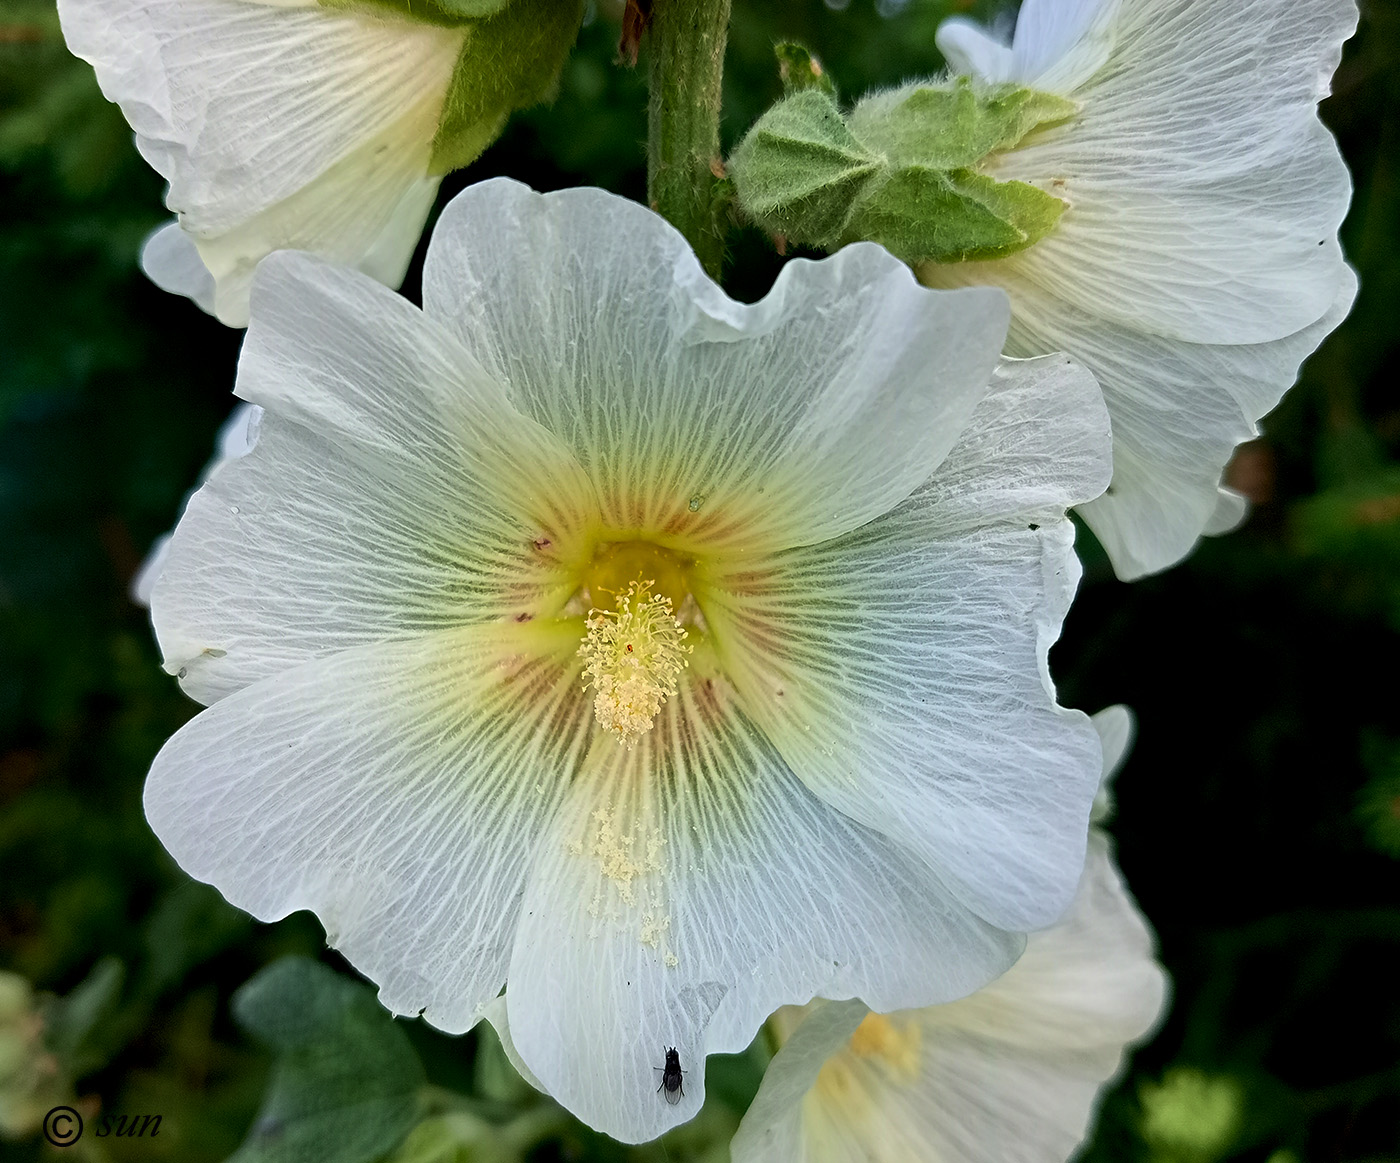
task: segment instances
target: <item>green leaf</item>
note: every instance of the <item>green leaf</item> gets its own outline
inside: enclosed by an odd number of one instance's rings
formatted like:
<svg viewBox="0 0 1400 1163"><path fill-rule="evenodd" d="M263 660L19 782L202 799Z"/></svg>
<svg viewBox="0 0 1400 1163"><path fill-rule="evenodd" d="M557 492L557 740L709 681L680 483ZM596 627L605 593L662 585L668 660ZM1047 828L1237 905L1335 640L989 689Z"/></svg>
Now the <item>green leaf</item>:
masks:
<svg viewBox="0 0 1400 1163"><path fill-rule="evenodd" d="M845 230L846 242L861 239L877 242L908 263L923 261L951 262L1000 258L1017 251L1047 234L1065 208L1064 203L1034 187L1018 182L998 182L966 169L938 170L915 165L902 168L872 188L856 207Z"/></svg>
<svg viewBox="0 0 1400 1163"><path fill-rule="evenodd" d="M386 1154L406 1136L419 1116L418 1094L425 1081L423 1069L406 1036L366 987L345 979L315 961L289 957L270 965L242 987L234 997L233 1010L241 1025L278 1054L261 1109L247 1138L228 1163L299 1163L310 1158L322 1163L367 1163Z"/></svg>
<svg viewBox="0 0 1400 1163"><path fill-rule="evenodd" d="M430 166L432 173L443 174L465 166L476 159L501 132L513 111L548 100L555 93L563 66L575 40L583 16L583 0L515 0L503 12L470 25L449 86L447 97L434 141Z"/></svg>
<svg viewBox="0 0 1400 1163"><path fill-rule="evenodd" d="M493 1026L488 1022L483 1022L476 1028L477 1042L473 1071L474 1088L481 1096L497 1102L518 1104L535 1093L530 1084L523 1079L510 1061Z"/></svg>
<svg viewBox="0 0 1400 1163"><path fill-rule="evenodd" d="M1371 778L1359 793L1356 806L1356 816L1372 847L1400 860L1400 744L1370 730L1362 738L1362 759Z"/></svg>
<svg viewBox="0 0 1400 1163"><path fill-rule="evenodd" d="M755 124L730 159L729 170L740 205L748 215L771 232L781 234L795 242L829 247L838 243L853 204L866 185L880 170L882 160L868 152L851 133L831 96L820 88L808 87L772 107Z"/></svg>
<svg viewBox="0 0 1400 1163"><path fill-rule="evenodd" d="M1010 85L978 87L964 77L944 85L916 85L866 98L852 111L849 121L852 132L871 150L885 154L895 166L915 164L938 170L969 168L979 165L991 154L1013 148L1036 129L1069 119L1078 107L1066 99Z"/></svg>
<svg viewBox="0 0 1400 1163"><path fill-rule="evenodd" d="M519 1154L504 1148L495 1129L483 1120L466 1112L454 1112L425 1120L416 1127L392 1157L389 1163L473 1163L486 1160L503 1163L519 1158Z"/></svg>
<svg viewBox="0 0 1400 1163"><path fill-rule="evenodd" d="M112 1033L107 1027L112 1024L118 1009L125 977L125 968L118 958L110 956L97 962L86 978L67 995L50 1003L45 1012L46 1044L59 1060L70 1078L77 1079L106 1064L115 1050Z"/></svg>
<svg viewBox="0 0 1400 1163"><path fill-rule="evenodd" d="M143 985L148 995L154 997L179 983L190 970L206 961L245 936L250 928L249 917L225 902L215 889L195 881L184 881L167 893L146 923L145 941L147 956Z"/></svg>
<svg viewBox="0 0 1400 1163"><path fill-rule="evenodd" d="M513 0L320 0L322 7L381 10L386 9L400 15L426 23L453 27L472 21L492 17L503 11Z"/></svg>
<svg viewBox="0 0 1400 1163"><path fill-rule="evenodd" d="M818 61L806 47L794 42L780 42L773 47L778 63L779 75L784 87L785 94L789 96L804 89L815 88L833 98L836 94L834 82Z"/></svg>

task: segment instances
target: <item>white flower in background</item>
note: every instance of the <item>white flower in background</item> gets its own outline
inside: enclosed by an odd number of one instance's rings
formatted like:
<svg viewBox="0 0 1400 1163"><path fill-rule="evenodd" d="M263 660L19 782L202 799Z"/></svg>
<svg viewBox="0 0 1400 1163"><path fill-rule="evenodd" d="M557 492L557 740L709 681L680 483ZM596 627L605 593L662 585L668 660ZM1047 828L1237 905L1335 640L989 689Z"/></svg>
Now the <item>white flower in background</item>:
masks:
<svg viewBox="0 0 1400 1163"><path fill-rule="evenodd" d="M1095 827L1077 896L1068 915L1052 928L1030 935L1023 956L1002 978L967 998L945 1005L885 1014L873 1013L859 1001L820 1003L776 1013L769 1027L783 1041L731 1146L733 1163L1063 1163L1086 1136L1102 1089L1119 1071L1126 1048L1153 1029L1163 1009L1167 979L1154 960L1154 938L1115 870L1108 837ZM1106 769L1115 766L1128 742L1131 721L1125 708L1114 707L1094 717L1104 739Z"/></svg>
<svg viewBox="0 0 1400 1163"><path fill-rule="evenodd" d="M409 18L400 0L321 5L315 0L59 0L63 32L72 52L93 64L104 95L119 105L134 129L139 152L170 184L166 203L180 218L150 238L141 258L148 275L165 289L187 295L230 325L246 325L252 272L264 255L281 248L302 249L360 269L392 287L402 280L444 173L471 160L499 133L511 109L538 100L549 89L582 11L573 0L427 0L416 7L430 16ZM501 10L494 23L467 19Z"/></svg>
<svg viewBox="0 0 1400 1163"><path fill-rule="evenodd" d="M269 257L258 276L236 392L264 410L252 451L220 467L188 504L151 602L166 665L207 708L165 745L146 785L147 817L182 866L261 919L313 909L335 947L379 985L385 1006L455 1032L474 1025L505 984L513 1048L549 1092L590 1124L626 1141L649 1139L700 1109L706 1054L741 1050L776 1007L820 994L896 1009L962 997L1007 968L1030 930L1054 922L1073 898L1100 766L1100 741L1085 716L1056 707L1045 660L1079 577L1065 508L1095 496L1109 478L1109 423L1093 378L1061 356L1013 363L993 375L1008 313L1001 291L930 292L881 248L861 244L823 262L791 262L760 304L736 304L708 280L681 236L645 207L590 189L547 196L502 179L470 187L447 208L428 250L422 311L365 277L292 252ZM678 1105L657 1094L656 1068L673 1045L688 1076Z"/></svg>
<svg viewBox="0 0 1400 1163"><path fill-rule="evenodd" d="M1200 535L1232 528L1244 514L1244 499L1216 488L1234 447L1257 434L1256 423L1295 381L1300 364L1345 317L1357 287L1336 240L1352 192L1345 164L1316 111L1358 18L1354 0L1025 0L1009 48L960 18L942 24L937 42L955 72L990 82L1011 82L1075 101L1079 115L989 159L983 170L995 179L1031 182L1069 204L1055 228L1037 244L999 261L920 265L919 276L931 286L997 284L1009 291L1013 305L1008 354L1066 352L1095 372L1107 400L1114 431L1114 477L1109 493L1079 508L1125 579L1163 569L1186 555Z"/></svg>

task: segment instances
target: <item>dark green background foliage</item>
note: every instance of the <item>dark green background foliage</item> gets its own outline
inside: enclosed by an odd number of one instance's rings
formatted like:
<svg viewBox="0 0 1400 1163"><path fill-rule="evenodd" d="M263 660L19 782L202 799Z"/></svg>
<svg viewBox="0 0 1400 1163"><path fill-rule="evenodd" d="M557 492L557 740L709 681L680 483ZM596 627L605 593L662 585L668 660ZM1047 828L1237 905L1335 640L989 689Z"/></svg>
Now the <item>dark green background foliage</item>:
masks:
<svg viewBox="0 0 1400 1163"><path fill-rule="evenodd" d="M146 282L134 265L141 237L163 219L161 181L138 160L119 114L100 99L88 68L66 55L49 0L2 0L0 21L0 964L43 990L47 1041L85 1111L163 1114L157 1139L104 1140L96 1159L374 1160L415 1123L414 1160L535 1158L696 1160L724 1143L761 1074L761 1053L710 1063L711 1105L698 1121L648 1149L618 1148L563 1116L513 1077L489 1032L453 1039L382 1014L304 914L270 927L250 921L180 873L146 829L139 800L144 773L159 744L196 709L161 672L145 616L126 596L146 546L170 525L226 414L240 336ZM1357 192L1343 238L1364 288L1355 310L1230 471L1257 502L1249 524L1163 576L1124 586L1084 532L1085 582L1053 661L1065 702L1088 709L1125 701L1139 714L1138 746L1118 782L1119 862L1156 931L1176 989L1170 1017L1107 1100L1088 1160L1328 1162L1400 1160L1400 706L1395 675L1400 629L1400 397L1393 389L1400 349L1400 0L1369 0L1324 112L1352 166ZM817 0L737 0L725 92L728 145L781 93L771 45L800 39L823 60L845 97L937 70L933 28L954 7L991 18L996 5L856 0L836 11ZM593 16L552 106L523 114L472 169L447 179L443 196L490 174L512 174L541 189L595 183L638 198L644 189L644 72L615 67L616 24ZM733 233L727 286L742 298L761 296L781 263L759 231ZM1212 1144L1173 1139L1170 1118L1200 1129L1212 1099L1234 1113ZM343 1142L308 1155L295 1148L330 1109ZM0 1144L4 1159L40 1159L38 1137Z"/></svg>

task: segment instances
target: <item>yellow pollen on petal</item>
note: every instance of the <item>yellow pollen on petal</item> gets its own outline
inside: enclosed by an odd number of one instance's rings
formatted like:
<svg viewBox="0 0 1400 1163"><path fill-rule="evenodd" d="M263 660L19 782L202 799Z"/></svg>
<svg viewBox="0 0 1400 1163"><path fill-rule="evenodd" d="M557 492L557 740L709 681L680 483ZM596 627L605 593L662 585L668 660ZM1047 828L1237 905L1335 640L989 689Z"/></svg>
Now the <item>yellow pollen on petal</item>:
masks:
<svg viewBox="0 0 1400 1163"><path fill-rule="evenodd" d="M655 912L648 912L643 915L640 933L640 939L642 943L652 948L658 948L665 934L670 928L671 918L667 915L658 916Z"/></svg>
<svg viewBox="0 0 1400 1163"><path fill-rule="evenodd" d="M586 622L587 633L577 653L584 659L584 688L593 687L595 717L602 727L616 734L629 749L652 726L661 706L678 691L677 684L692 648L684 643L687 633L675 617L670 598L652 592L654 582L638 580L618 595L614 610L591 610Z"/></svg>
<svg viewBox="0 0 1400 1163"><path fill-rule="evenodd" d="M622 902L630 907L636 903L633 882L640 877L661 871L663 865L659 855L665 842L659 833L646 837L644 844L637 834L637 828L627 832L621 831L611 810L600 808L591 813L592 832L586 851L597 860L601 874L613 884Z"/></svg>
<svg viewBox="0 0 1400 1163"><path fill-rule="evenodd" d="M921 1034L919 1027L912 1022L895 1022L885 1015L872 1013L867 1015L850 1038L849 1045L852 1052L859 1057L879 1059L893 1073L907 1077L914 1075L919 1070Z"/></svg>

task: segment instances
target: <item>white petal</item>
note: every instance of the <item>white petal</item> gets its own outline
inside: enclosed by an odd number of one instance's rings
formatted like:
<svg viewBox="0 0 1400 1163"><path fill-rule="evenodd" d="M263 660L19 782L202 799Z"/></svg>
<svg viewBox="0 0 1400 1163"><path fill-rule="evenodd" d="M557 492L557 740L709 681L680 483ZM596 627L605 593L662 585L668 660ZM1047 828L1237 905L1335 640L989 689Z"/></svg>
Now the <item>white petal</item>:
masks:
<svg viewBox="0 0 1400 1163"><path fill-rule="evenodd" d="M70 49L94 65L105 96L121 105L144 157L171 183L167 203L193 238L219 286L216 314L235 326L246 321L247 281L258 258L283 246L312 250L349 265L363 264L392 283L401 277L437 185L427 174L432 141L464 32L388 16L228 0L64 0L59 12ZM161 286L168 274L156 263Z"/></svg>
<svg viewBox="0 0 1400 1163"><path fill-rule="evenodd" d="M816 1003L769 1064L759 1089L743 1118L730 1146L731 1163L801 1163L813 1157L829 1158L831 1145L812 1142L804 1122L808 1096L830 1056L840 1053L865 1017L872 1011L860 1001ZM878 1137L868 1145L878 1151ZM829 1148L825 1157L821 1154L823 1144Z"/></svg>
<svg viewBox="0 0 1400 1163"><path fill-rule="evenodd" d="M129 597L134 604L143 607L149 607L154 586L163 572L168 555L172 535L168 533L160 535L149 549L146 556L131 581L129 588Z"/></svg>
<svg viewBox="0 0 1400 1163"><path fill-rule="evenodd" d="M1101 783L1091 813L1091 821L1097 824L1107 820L1114 812L1112 783L1130 751L1136 732L1136 720L1130 708L1121 704L1108 707L1092 716L1091 721L1099 735L1103 754Z"/></svg>
<svg viewBox="0 0 1400 1163"><path fill-rule="evenodd" d="M181 230L178 222L171 222L152 233L143 245L139 264L152 282L165 291L190 298L206 313L214 314L216 289L214 278L204 264L192 239Z"/></svg>
<svg viewBox="0 0 1400 1163"><path fill-rule="evenodd" d="M224 234L196 239L197 250L218 284L214 313L229 326L246 326L253 275L264 256L282 248L308 251L338 264L359 268L390 287L399 286L435 198L440 179L423 177L424 155L419 144L395 134L383 139L372 140L304 188Z"/></svg>
<svg viewBox="0 0 1400 1163"><path fill-rule="evenodd" d="M1318 122L1306 134L1307 139L1282 145L1280 157L1262 159L1259 168L1205 174L1189 184L1158 183L1152 172L1132 176L1152 188L1144 190L1126 178L1110 184L1080 165L1037 159L1034 147L1007 156L995 175L1041 183L1064 178L1052 191L1071 202L1054 231L1038 244L1007 259L980 266L981 282L1026 284L1111 324L1166 338L1205 344L1255 344L1282 338L1309 325L1329 310L1344 272L1335 236L1351 195L1349 179L1331 138Z"/></svg>
<svg viewBox="0 0 1400 1163"><path fill-rule="evenodd" d="M941 461L986 388L1006 314L995 293L956 299L923 295L901 265L874 245L853 245L823 262L792 261L763 302L748 307L730 300L704 274L683 236L645 207L600 191L578 189L542 196L505 179L472 186L452 201L436 228L424 274L425 312L451 326L482 363L508 384L516 406L562 436L597 484L608 522L683 542L703 536L713 542L716 521L786 545L816 542L863 523L907 496Z"/></svg>
<svg viewBox="0 0 1400 1163"><path fill-rule="evenodd" d="M215 455L202 471L198 483L202 484L225 462L240 458L255 445L263 409L241 401L235 406L217 435ZM155 541L131 583L130 596L134 604L144 607L149 607L155 584L162 575L168 557L172 534L165 534ZM183 514L193 494L193 490L180 501L178 513Z"/></svg>
<svg viewBox="0 0 1400 1163"><path fill-rule="evenodd" d="M1094 371L1108 400L1115 433L1115 475L1111 492L1082 510L1125 580L1165 568L1185 556L1202 532L1223 530L1240 509L1217 493L1220 473L1234 446L1255 434L1254 425L1292 383L1299 364L1344 316L1356 289L1336 240L1352 192L1345 166L1316 109L1357 20L1353 0L1325 0L1301 7L1284 0L1245 0L1231 4L1167 0L1107 0L1094 12L1091 0L1027 0L1013 50L1019 62L1050 60L1049 46L1069 45L1049 73L1008 78L1054 88L1081 104L1081 115L994 159L991 173L1037 184L1069 202L1055 232L1032 248L998 262L921 267L929 285L1000 285L1014 300L1008 352L1022 356L1064 350ZM1085 78L1082 63L1097 54L1106 28L1112 45L1106 64Z"/></svg>
<svg viewBox="0 0 1400 1163"><path fill-rule="evenodd" d="M1019 63L1044 58L1060 43L1069 57L1112 16L1112 51L1108 66L1079 82L1053 89L1082 103L1082 116L1067 126L1039 135L1011 156L1038 169L1040 177L1086 178L1133 187L1142 193L1194 187L1200 180L1252 172L1262 181L1277 180L1280 166L1292 173L1324 171L1335 196L1333 231L1345 207L1346 171L1320 129L1315 106L1327 93L1345 41L1356 30L1357 10L1354 0L1323 0L1301 7L1286 0L1244 0L1226 5L1187 0L1108 0L1092 15L1093 0L1031 0L1021 12L1015 46ZM1240 213L1240 205L1220 207L1222 213L1238 217L1245 233L1273 231L1280 214L1306 209L1315 196L1292 198L1281 180L1285 206L1268 206L1269 214ZM1013 79L1045 89L1044 79L1027 73ZM1292 331L1316 318L1316 314L1286 329Z"/></svg>
<svg viewBox="0 0 1400 1163"><path fill-rule="evenodd" d="M210 476L221 463L242 458L256 445L264 411L259 406L240 401L234 407L216 437L216 450L215 457L204 470L204 477Z"/></svg>
<svg viewBox="0 0 1400 1163"><path fill-rule="evenodd" d="M978 77L991 83L1002 83L1012 79L1015 63L1010 46L996 39L971 20L961 17L953 17L941 22L936 31L936 45L954 73Z"/></svg>
<svg viewBox="0 0 1400 1163"><path fill-rule="evenodd" d="M884 1005L962 996L1014 960L1022 939L987 927L954 901L935 876L883 838L844 818L806 791L737 708L721 679L698 676L693 667L683 687L631 753L607 737L596 742L539 852L523 902L506 999L514 1048L548 1091L586 1123L625 1142L646 1140L696 1113L704 1099L704 1057L744 1049L773 1008L814 995L861 996ZM684 1070L684 1097L671 1106L658 1091L666 1047L676 1047Z"/></svg>
<svg viewBox="0 0 1400 1163"><path fill-rule="evenodd" d="M145 790L146 817L183 869L217 887L235 905L266 921L309 908L324 922L328 941L380 986L381 1002L398 1014L418 1014L451 1033L469 1029L502 985L528 863L543 823L555 809L590 723L571 653L542 658L523 637L529 627L492 627L376 645L314 661L237 692L197 716L168 741L154 762Z"/></svg>
<svg viewBox="0 0 1400 1163"><path fill-rule="evenodd" d="M1129 707L1120 704L1106 708L1092 716L1092 722L1100 737L1103 754L1103 768L1102 777L1105 785L1111 782L1126 759L1136 734L1135 716Z"/></svg>
<svg viewBox="0 0 1400 1163"><path fill-rule="evenodd" d="M1018 296L1022 315L1013 326L1012 346L1023 353L1058 346L1090 366L1101 384L1114 424L1114 479L1109 492L1079 509L1110 555L1119 576L1128 580L1169 567L1190 552L1199 536L1215 528L1221 502L1218 481L1236 446L1258 435L1257 421L1274 407L1296 379L1300 365L1348 313L1356 291L1356 276L1347 268L1333 309L1312 326L1278 341L1257 345L1197 345L1159 339L1090 319L1065 304L1028 295Z"/></svg>
<svg viewBox="0 0 1400 1163"><path fill-rule="evenodd" d="M378 281L396 289L402 282L423 230L427 218L436 200L440 178L430 177L416 182L406 190L392 212L386 225L355 266Z"/></svg>
<svg viewBox="0 0 1400 1163"><path fill-rule="evenodd" d="M529 1085L542 1093L547 1093L544 1086L533 1074L516 1049L510 1033L505 994L501 994L485 1006L482 1013L483 1018L491 1024L511 1065Z"/></svg>
<svg viewBox="0 0 1400 1163"><path fill-rule="evenodd" d="M168 202L198 234L220 234L299 190L364 143L391 127L419 119L425 99L442 103L464 33L408 20L348 13L320 7L291 8L232 0L64 0L60 15L71 51L93 63L105 95L122 106L147 160L172 183ZM430 138L436 126L436 108L427 123Z"/></svg>
<svg viewBox="0 0 1400 1163"><path fill-rule="evenodd" d="M922 857L976 913L997 926L1024 931L1052 923L1069 904L1082 863L1089 809L1100 779L1100 745L1086 717L1056 707L1046 659L1080 575L1065 507L1102 489L1108 475L1108 423L1093 378L1061 357L1008 365L938 473L899 508L845 538L743 565L760 583L720 578L704 610L745 701L794 771L823 799Z"/></svg>
<svg viewBox="0 0 1400 1163"><path fill-rule="evenodd" d="M191 298L200 308L232 326L247 326L253 274L260 260L275 249L301 249L356 268L388 286L396 287L401 283L435 199L440 179L418 177L422 164L418 148L395 137L388 152L376 153L379 145L373 141L302 190L223 235L197 241L175 222L158 230L147 240L141 255L142 270L163 290Z"/></svg>
<svg viewBox="0 0 1400 1163"><path fill-rule="evenodd" d="M1012 72L998 80L1013 80L1042 92L1071 93L1099 71L1108 60L1117 34L1117 19L1123 0L1025 0L1018 14L1014 38Z"/></svg>
<svg viewBox="0 0 1400 1163"><path fill-rule="evenodd" d="M1217 504L1202 533L1207 536L1218 536L1234 531L1244 522L1249 513L1249 501L1247 497L1233 490L1223 487L1218 490Z"/></svg>
<svg viewBox="0 0 1400 1163"><path fill-rule="evenodd" d="M1082 105L1080 117L1035 135L1028 144L998 157L992 173L1041 185L1070 203L1056 230L1040 244L983 270L984 278L957 281L1022 281L1121 326L1198 343L1258 343L1281 338L1310 325L1330 309L1342 275L1335 234L1350 201L1351 181L1334 142L1315 112L1357 17L1353 0L1329 0L1300 9L1286 0L1256 0L1227 4L1185 3L1180 0L1138 0L1117 6L1111 62L1085 83L1061 90ZM1088 1L1036 6L1036 25L1048 45L1079 18ZM1091 24L1096 29L1115 8L1108 4Z"/></svg>
<svg viewBox="0 0 1400 1163"><path fill-rule="evenodd" d="M1063 923L1031 937L1021 960L992 985L963 1001L925 1012L924 1043L934 1048L921 1102L906 1109L908 1119L942 1149L939 1154L979 1163L1062 1163L1085 1136L1102 1086L1119 1071L1126 1046L1148 1034L1161 1014L1166 991L1166 978L1153 959L1153 938L1113 866L1104 837L1095 834L1075 905Z"/></svg>
<svg viewBox="0 0 1400 1163"><path fill-rule="evenodd" d="M837 1039L859 1011L816 1008L775 1057L733 1144L734 1163L755 1163L759 1160L882 1163L919 1159L976 1163L1064 1163L1085 1135L1101 1088L1119 1070L1125 1045L1144 1036L1158 1021L1165 993L1165 977L1153 961L1152 937L1113 867L1102 835L1091 838L1088 863L1071 913L1059 926L1031 937L1021 961L993 984L960 1002L888 1017L916 1050L914 1073L891 1068L879 1054L859 1054ZM813 1063L828 1046L835 1052L828 1086L814 1079ZM809 1077L816 1083L800 1091L800 1137L792 1134L792 1097Z"/></svg>
<svg viewBox="0 0 1400 1163"><path fill-rule="evenodd" d="M174 538L164 575L153 594L153 619L169 670L182 673L186 691L204 703L304 661L353 646L512 616L526 621L552 585L573 588L556 563L593 503L588 483L555 438L511 409L499 390L452 338L401 297L361 275L286 251L263 263L255 295L254 319L241 356L237 392L265 408L256 447L245 458L222 467L193 498Z"/></svg>

